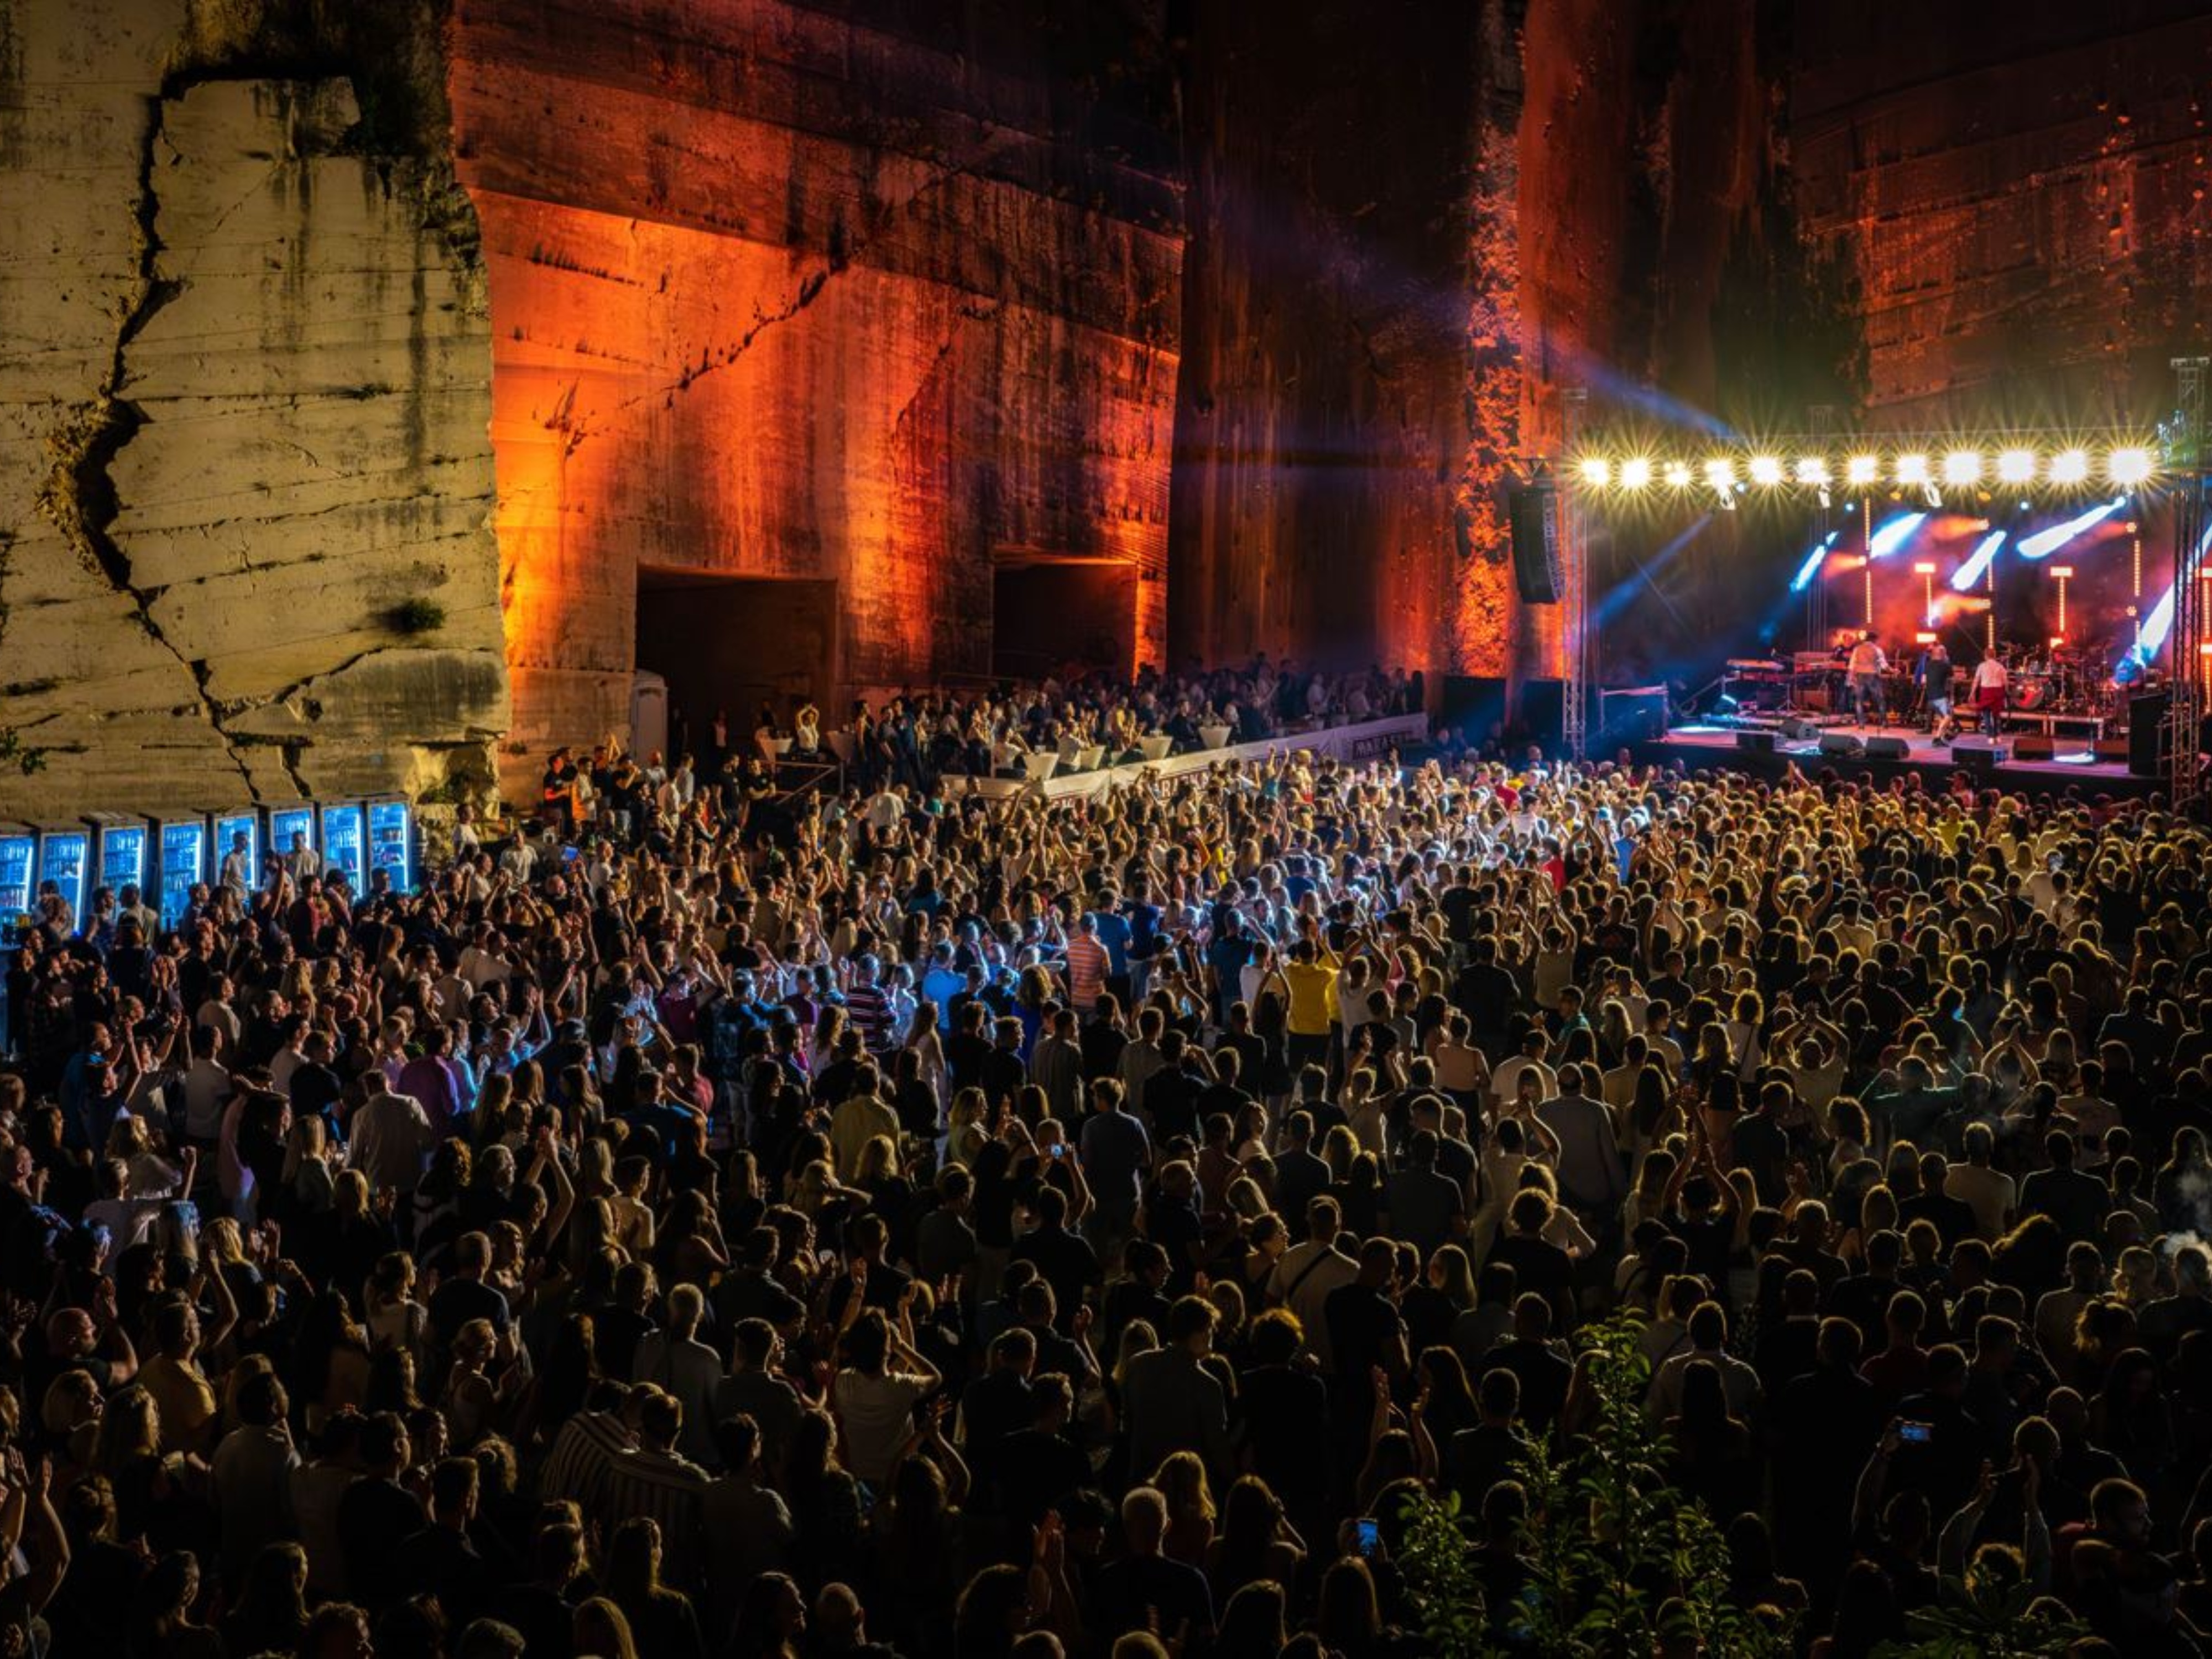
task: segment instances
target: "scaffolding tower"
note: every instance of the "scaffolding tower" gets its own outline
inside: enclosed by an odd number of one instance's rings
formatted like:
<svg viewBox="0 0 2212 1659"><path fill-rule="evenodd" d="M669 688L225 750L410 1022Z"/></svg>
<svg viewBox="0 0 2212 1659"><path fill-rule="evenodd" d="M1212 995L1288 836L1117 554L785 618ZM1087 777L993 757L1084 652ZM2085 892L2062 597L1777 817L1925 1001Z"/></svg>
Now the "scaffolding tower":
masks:
<svg viewBox="0 0 2212 1659"><path fill-rule="evenodd" d="M2198 569L2212 516L2208 508L2208 488L2212 488L2212 457L2207 456L2207 357L2195 356L2172 359L2177 381L2177 407L2166 442L2167 468L2175 489L2172 530L2174 574L2169 647L2170 687L2164 732L2170 794L2177 809L2197 802L2203 786L2199 763L2199 735L2205 707L2203 681L2207 665L2207 598Z"/></svg>
<svg viewBox="0 0 2212 1659"><path fill-rule="evenodd" d="M1586 759L1588 708L1590 685L1596 668L1596 642L1589 608L1589 519L1579 489L1565 490L1565 586L1561 646L1561 736L1564 757L1573 763ZM1587 391L1577 387L1562 390L1562 457L1573 456L1587 403Z"/></svg>

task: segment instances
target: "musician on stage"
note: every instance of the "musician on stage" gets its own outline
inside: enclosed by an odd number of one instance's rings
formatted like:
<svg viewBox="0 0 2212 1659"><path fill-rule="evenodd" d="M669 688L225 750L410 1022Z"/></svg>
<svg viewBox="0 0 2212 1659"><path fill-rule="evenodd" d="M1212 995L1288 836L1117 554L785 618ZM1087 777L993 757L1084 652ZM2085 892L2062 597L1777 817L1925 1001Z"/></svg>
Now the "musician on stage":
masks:
<svg viewBox="0 0 2212 1659"><path fill-rule="evenodd" d="M2000 734L2002 715L2006 707L2008 676L2004 663L1996 651L1987 652L1976 668L1972 684L1972 704L1979 714L1981 728L1985 736L1995 737Z"/></svg>
<svg viewBox="0 0 2212 1659"><path fill-rule="evenodd" d="M1883 712L1883 677L1888 668L1887 659L1871 629L1864 631L1850 650L1848 664L1849 684L1856 712L1862 723L1880 724Z"/></svg>
<svg viewBox="0 0 2212 1659"><path fill-rule="evenodd" d="M2114 684L2122 690L2131 690L2148 681L2152 667L2152 654L2138 639L2129 649L2116 666L2113 677Z"/></svg>
<svg viewBox="0 0 2212 1659"><path fill-rule="evenodd" d="M1929 645L1915 666L1915 679L1920 686L1924 707L1933 718L1932 732L1938 741L1947 740L1951 734L1953 665L1940 638Z"/></svg>

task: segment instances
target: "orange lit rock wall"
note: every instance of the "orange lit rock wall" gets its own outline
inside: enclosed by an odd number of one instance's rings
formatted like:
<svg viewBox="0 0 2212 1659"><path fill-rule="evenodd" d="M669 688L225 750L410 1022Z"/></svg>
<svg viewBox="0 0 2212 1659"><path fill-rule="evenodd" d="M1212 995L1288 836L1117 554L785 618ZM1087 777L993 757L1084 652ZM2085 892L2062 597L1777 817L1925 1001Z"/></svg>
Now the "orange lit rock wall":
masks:
<svg viewBox="0 0 2212 1659"><path fill-rule="evenodd" d="M456 160L482 220L494 324L494 428L508 657L516 717L505 769L524 776L554 743L587 741L627 720L639 567L838 582L838 692L988 673L994 562L1007 556L1109 558L1136 568L1135 659L1158 661L1164 652L1167 487L1179 332L1180 204L1154 133L1034 66L1063 52L1107 60L1055 33L1063 21L995 5L952 9L951 33L925 36L896 4L810 8L762 0L460 0L450 35ZM1133 51L1148 39L1140 4L1113 32Z"/></svg>
<svg viewBox="0 0 2212 1659"><path fill-rule="evenodd" d="M1863 285L1875 403L1900 422L2094 420L2156 412L2172 401L2169 356L2205 349L2212 303L2212 17L2199 0L2140 0L2063 7L1965 0L1903 9L1869 32L1862 4L1820 0L1801 9L1790 131L1801 195L1813 228L1850 249Z"/></svg>

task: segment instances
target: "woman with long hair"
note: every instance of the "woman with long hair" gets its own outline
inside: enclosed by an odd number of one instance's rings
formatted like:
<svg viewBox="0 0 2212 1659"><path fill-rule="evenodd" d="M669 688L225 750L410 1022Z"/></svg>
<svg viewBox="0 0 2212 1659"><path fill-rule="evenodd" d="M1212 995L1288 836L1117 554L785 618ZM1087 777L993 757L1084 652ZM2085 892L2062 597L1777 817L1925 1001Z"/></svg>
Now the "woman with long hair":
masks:
<svg viewBox="0 0 2212 1659"><path fill-rule="evenodd" d="M811 1589L830 1581L853 1582L862 1566L867 1498L862 1485L838 1460L836 1425L826 1411L806 1410L793 1430L786 1455L783 1486L796 1531L789 1559L804 1571Z"/></svg>
<svg viewBox="0 0 2212 1659"><path fill-rule="evenodd" d="M1170 1453L1154 1471L1148 1483L1166 1499L1168 1522L1163 1542L1163 1554L1193 1566L1203 1568L1213 1542L1216 1513L1204 1462L1196 1453L1187 1449Z"/></svg>
<svg viewBox="0 0 2212 1659"><path fill-rule="evenodd" d="M591 1656L591 1659L641 1659L629 1622L618 1606L606 1595L597 1595L584 1601L576 1607L572 1620L573 1651L579 1656ZM757 1651L780 1659L795 1659L795 1650L766 1647Z"/></svg>
<svg viewBox="0 0 2212 1659"><path fill-rule="evenodd" d="M628 1518L617 1525L609 1546L603 1583L605 1595L620 1609L641 1651L650 1659L704 1659L705 1647L690 1597L661 1583L662 1536L657 1522L642 1516Z"/></svg>
<svg viewBox="0 0 2212 1659"><path fill-rule="evenodd" d="M1231 1486L1224 1506L1221 1532L1211 1548L1206 1567L1217 1605L1230 1601L1248 1586L1271 1582L1278 1587L1296 1582L1308 1552L1283 1506L1268 1484L1257 1474L1245 1474ZM1277 1607L1278 1626L1282 1610Z"/></svg>
<svg viewBox="0 0 2212 1659"><path fill-rule="evenodd" d="M1216 1659L1278 1659L1288 1640L1285 1625L1286 1595L1281 1582L1266 1578L1248 1580L1227 1597L1212 1650ZM1214 1594L1218 1602L1223 1598L1218 1586Z"/></svg>
<svg viewBox="0 0 2212 1659"><path fill-rule="evenodd" d="M308 1564L305 1549L295 1541L266 1544L250 1565L235 1603L223 1620L222 1635L230 1652L240 1655L292 1652L307 1628L308 1613L306 1596Z"/></svg>

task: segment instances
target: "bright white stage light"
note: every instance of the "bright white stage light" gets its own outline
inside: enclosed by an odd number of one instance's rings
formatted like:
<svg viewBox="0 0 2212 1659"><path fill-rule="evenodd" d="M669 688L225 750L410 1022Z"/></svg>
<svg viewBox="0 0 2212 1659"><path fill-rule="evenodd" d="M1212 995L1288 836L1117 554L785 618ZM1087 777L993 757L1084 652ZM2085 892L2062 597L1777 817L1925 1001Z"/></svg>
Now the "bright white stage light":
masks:
<svg viewBox="0 0 2212 1659"><path fill-rule="evenodd" d="M1944 458L1942 473L1944 483L1956 487L1970 486L1979 481L1983 463L1979 453L1972 450L1958 450L1948 453Z"/></svg>
<svg viewBox="0 0 2212 1659"><path fill-rule="evenodd" d="M1612 471L1610 463L1603 457L1589 457L1579 463L1579 472L1583 483L1597 488L1604 488L1611 482Z"/></svg>
<svg viewBox="0 0 2212 1659"><path fill-rule="evenodd" d="M2152 459L2148 451L2139 447L2114 449L2107 457L2107 476L2114 486L2130 489L2148 479L2152 471Z"/></svg>
<svg viewBox="0 0 2212 1659"><path fill-rule="evenodd" d="M1871 486L1879 480L1880 463L1878 457L1869 455L1850 457L1847 463L1846 478L1850 485L1856 487Z"/></svg>
<svg viewBox="0 0 2212 1659"><path fill-rule="evenodd" d="M1618 481L1624 489L1640 489L1649 485L1652 476L1652 463L1647 459L1638 457L1622 462Z"/></svg>
<svg viewBox="0 0 2212 1659"><path fill-rule="evenodd" d="M1690 487L1693 481L1693 475L1690 467L1685 462L1673 461L1666 464L1664 470L1664 481L1668 486L1678 489Z"/></svg>
<svg viewBox="0 0 2212 1659"><path fill-rule="evenodd" d="M1726 492L1733 489L1735 482L1735 471L1732 462L1724 459L1717 458L1705 462L1704 476L1707 484L1717 491Z"/></svg>
<svg viewBox="0 0 2212 1659"><path fill-rule="evenodd" d="M2036 469L2036 459L2033 452L2024 449L2007 449L1999 455L1996 465L1999 479L2008 484L2020 484L2033 482Z"/></svg>
<svg viewBox="0 0 2212 1659"><path fill-rule="evenodd" d="M1767 456L1759 456L1752 459L1749 464L1749 476L1753 483L1762 487L1778 486L1784 480L1784 468L1779 459Z"/></svg>
<svg viewBox="0 0 2212 1659"><path fill-rule="evenodd" d="M1823 458L1808 456L1798 459L1796 465L1796 478L1800 484L1825 487L1832 481L1827 462Z"/></svg>
<svg viewBox="0 0 2212 1659"><path fill-rule="evenodd" d="M1925 484L1929 480L1929 463L1927 456L1917 452L1898 455L1894 463L1894 480L1901 486L1917 486Z"/></svg>
<svg viewBox="0 0 2212 1659"><path fill-rule="evenodd" d="M2086 481L2088 472L2088 458L2085 451L2075 448L2063 451L2054 456L2050 464L2049 476L2051 483L2058 484L2075 484Z"/></svg>

